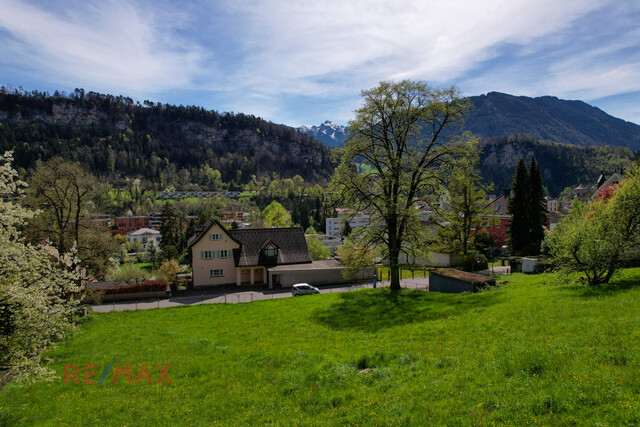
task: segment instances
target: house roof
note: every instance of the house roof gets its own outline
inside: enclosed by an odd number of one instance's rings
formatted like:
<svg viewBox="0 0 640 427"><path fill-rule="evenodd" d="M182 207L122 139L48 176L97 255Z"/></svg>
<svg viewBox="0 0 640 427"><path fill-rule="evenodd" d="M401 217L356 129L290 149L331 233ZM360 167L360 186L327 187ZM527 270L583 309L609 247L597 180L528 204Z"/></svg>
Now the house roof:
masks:
<svg viewBox="0 0 640 427"><path fill-rule="evenodd" d="M240 250L234 250L234 255L236 266L271 265L280 265L287 264L308 263L312 262L306 242L303 229L299 227L295 228L270 228L254 229L232 230L228 231L229 235L242 244ZM273 243L278 249L276 258L267 257L262 249L270 243Z"/></svg>
<svg viewBox="0 0 640 427"><path fill-rule="evenodd" d="M299 227L293 228L272 228L228 230L214 218L210 218L203 226L198 228L195 233L188 241L188 247L190 248L203 238L212 226L216 224L234 241L239 244L240 248L233 251L235 266L277 265L303 263L312 263L308 249L303 229ZM267 257L262 249L271 243L278 249L276 257Z"/></svg>
<svg viewBox="0 0 640 427"><path fill-rule="evenodd" d="M196 227L195 234L188 239L187 244L188 248L190 248L201 240L207 233L212 226L217 224L221 229L227 235L238 244L243 244L234 238L228 231L216 218L210 217L202 226Z"/></svg>
<svg viewBox="0 0 640 427"><path fill-rule="evenodd" d="M447 277L459 280L465 282L473 284L479 284L488 282L495 284L495 279L493 278L477 274L458 270L454 269L438 269L430 272L431 275L438 275Z"/></svg>
<svg viewBox="0 0 640 427"><path fill-rule="evenodd" d="M159 235L160 233L159 231L154 229L148 228L143 228L130 232L128 232L127 235L132 236L147 235L151 234L152 235Z"/></svg>
<svg viewBox="0 0 640 427"><path fill-rule="evenodd" d="M493 200L485 206L485 209L491 209L491 215L508 215L508 210L507 206L508 202L508 196L503 192L501 195Z"/></svg>

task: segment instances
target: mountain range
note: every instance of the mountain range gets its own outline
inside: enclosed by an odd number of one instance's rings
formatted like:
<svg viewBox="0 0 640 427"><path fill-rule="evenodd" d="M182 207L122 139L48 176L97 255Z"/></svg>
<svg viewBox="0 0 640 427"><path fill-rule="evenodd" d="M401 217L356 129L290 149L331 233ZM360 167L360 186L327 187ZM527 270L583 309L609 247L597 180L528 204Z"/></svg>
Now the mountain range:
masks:
<svg viewBox="0 0 640 427"><path fill-rule="evenodd" d="M472 107L465 124L465 129L482 138L497 138L517 134L527 134L536 139L583 146L594 145L605 145L626 147L636 151L640 151L640 125L614 117L601 110L582 101L563 100L552 96L535 97L515 96L498 92L490 92L485 95L469 97ZM346 133L346 126L337 125L328 120L319 126L301 126L298 130L311 136L331 147L340 146L344 140Z"/></svg>
<svg viewBox="0 0 640 427"><path fill-rule="evenodd" d="M322 183L329 179L335 166L330 147L341 145L347 128L327 121L320 125L296 129L240 113L219 113L194 106L177 106L146 101L140 104L127 97L101 94L78 89L71 94L14 91L0 88L0 152L14 150L15 167L27 172L39 161L59 156L79 162L96 175L112 182L134 177L143 178L148 185L161 189L173 186L177 189L207 188L211 181L211 169L218 169L221 181L235 189L267 175L287 178L299 175L309 182ZM628 167L640 155L634 151L640 148L640 126L613 117L580 101L564 101L553 97L527 98L493 92L470 99L475 108L469 116L466 127L481 138L480 172L487 183L493 183L496 192L509 186L518 158L536 156L550 195L557 195L566 187L593 183L601 173L617 172Z"/></svg>
<svg viewBox="0 0 640 427"><path fill-rule="evenodd" d="M464 128L480 138L480 170L485 182L494 185L494 191L499 191L510 186L517 162L523 156L528 162L534 155L539 164L549 194L556 196L566 187L592 184L601 173L612 173L628 168L640 155L640 126L612 116L599 109L581 101L568 101L549 96L535 98L492 92L484 95L470 97L472 107ZM344 142L347 128L326 120L321 126L303 127L297 129L332 147L338 147Z"/></svg>

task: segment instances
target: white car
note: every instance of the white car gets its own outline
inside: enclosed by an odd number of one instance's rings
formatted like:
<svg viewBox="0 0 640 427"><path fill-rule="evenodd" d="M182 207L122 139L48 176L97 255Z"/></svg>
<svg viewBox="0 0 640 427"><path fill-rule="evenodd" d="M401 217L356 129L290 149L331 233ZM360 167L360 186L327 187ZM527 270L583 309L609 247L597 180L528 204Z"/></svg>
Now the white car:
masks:
<svg viewBox="0 0 640 427"><path fill-rule="evenodd" d="M292 295L294 296L311 294L320 293L319 289L310 285L306 283L301 283L297 284L294 284L292 288Z"/></svg>

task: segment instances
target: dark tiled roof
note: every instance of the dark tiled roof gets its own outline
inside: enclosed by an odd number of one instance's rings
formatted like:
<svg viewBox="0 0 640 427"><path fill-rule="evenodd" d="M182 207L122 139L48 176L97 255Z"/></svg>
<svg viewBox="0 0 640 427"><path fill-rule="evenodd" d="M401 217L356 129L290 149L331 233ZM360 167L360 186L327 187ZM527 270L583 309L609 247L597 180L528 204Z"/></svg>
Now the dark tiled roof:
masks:
<svg viewBox="0 0 640 427"><path fill-rule="evenodd" d="M491 210L490 214L497 215L508 215L508 210L507 206L508 202L508 197L503 193L498 197L485 206L485 209L489 209Z"/></svg>
<svg viewBox="0 0 640 427"><path fill-rule="evenodd" d="M241 249L234 251L234 255L236 266L271 265L277 265L303 263L312 263L306 242L303 229L299 227L297 228L273 228L233 230L228 231L230 236L241 243ZM279 249L277 257L267 257L262 249L270 243L272 243Z"/></svg>

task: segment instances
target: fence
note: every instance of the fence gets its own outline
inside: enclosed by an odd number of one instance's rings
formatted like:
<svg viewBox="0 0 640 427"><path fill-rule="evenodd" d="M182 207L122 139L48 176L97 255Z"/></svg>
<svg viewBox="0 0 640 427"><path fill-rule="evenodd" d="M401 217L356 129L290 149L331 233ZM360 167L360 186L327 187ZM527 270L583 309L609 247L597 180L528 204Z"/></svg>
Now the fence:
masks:
<svg viewBox="0 0 640 427"><path fill-rule="evenodd" d="M160 299L124 302L114 302L93 306L94 311L103 313L115 311L132 311L154 309L205 304L226 303L247 303L255 301L284 298L292 297L291 290L265 290L263 291L257 291L239 292L219 294L209 293L203 293L199 295L194 295L176 296L166 299ZM347 292L360 289L373 288L373 283L365 283L346 285L333 285L320 288L321 293L330 293ZM428 290L428 285L426 281L405 279L400 282L403 288L419 290ZM378 281L376 287L384 287L389 286L389 281Z"/></svg>

